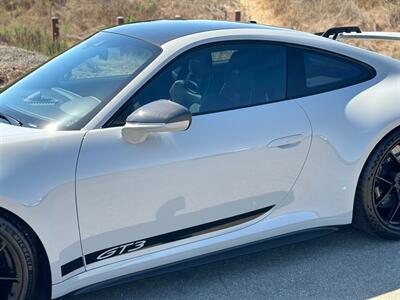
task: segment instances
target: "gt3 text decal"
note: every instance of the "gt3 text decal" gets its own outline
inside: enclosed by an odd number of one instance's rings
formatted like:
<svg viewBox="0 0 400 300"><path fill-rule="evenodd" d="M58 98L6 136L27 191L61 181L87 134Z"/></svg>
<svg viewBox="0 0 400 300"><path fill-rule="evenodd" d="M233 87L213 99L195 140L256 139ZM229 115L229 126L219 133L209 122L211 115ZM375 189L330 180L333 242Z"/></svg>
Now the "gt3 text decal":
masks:
<svg viewBox="0 0 400 300"><path fill-rule="evenodd" d="M145 246L146 241L142 239L142 241L133 242L131 243L125 244L121 246L115 247L109 249L97 256L97 260L100 260L109 258L114 256L132 252L140 249Z"/></svg>

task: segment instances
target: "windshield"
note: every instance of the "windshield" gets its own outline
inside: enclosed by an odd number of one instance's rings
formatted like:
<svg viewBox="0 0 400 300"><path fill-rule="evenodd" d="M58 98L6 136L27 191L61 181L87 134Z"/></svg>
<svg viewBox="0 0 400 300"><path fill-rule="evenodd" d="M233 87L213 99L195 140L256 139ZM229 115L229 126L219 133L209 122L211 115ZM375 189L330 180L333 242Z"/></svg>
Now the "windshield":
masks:
<svg viewBox="0 0 400 300"><path fill-rule="evenodd" d="M19 121L23 126L37 128L50 128L60 130L79 130L108 102L130 81L160 53L161 49L153 45L131 37L105 32L100 32L60 55L39 68L4 91L0 95L0 114L7 115Z"/></svg>

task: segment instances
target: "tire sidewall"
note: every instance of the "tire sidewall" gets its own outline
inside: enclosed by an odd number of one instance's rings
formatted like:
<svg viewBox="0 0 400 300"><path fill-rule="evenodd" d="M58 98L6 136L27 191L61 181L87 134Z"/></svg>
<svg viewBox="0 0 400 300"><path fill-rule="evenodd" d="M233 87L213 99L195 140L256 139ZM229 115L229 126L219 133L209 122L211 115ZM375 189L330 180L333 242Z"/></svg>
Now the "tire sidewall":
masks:
<svg viewBox="0 0 400 300"><path fill-rule="evenodd" d="M35 299L34 294L36 290L38 274L37 273L37 260L36 256L34 252L34 242L30 240L29 233L22 230L12 223L1 217L0 218L0 234L13 249L17 254L17 255L20 260L18 263L20 264L23 274L23 278L26 282L26 291L24 297L21 299Z"/></svg>

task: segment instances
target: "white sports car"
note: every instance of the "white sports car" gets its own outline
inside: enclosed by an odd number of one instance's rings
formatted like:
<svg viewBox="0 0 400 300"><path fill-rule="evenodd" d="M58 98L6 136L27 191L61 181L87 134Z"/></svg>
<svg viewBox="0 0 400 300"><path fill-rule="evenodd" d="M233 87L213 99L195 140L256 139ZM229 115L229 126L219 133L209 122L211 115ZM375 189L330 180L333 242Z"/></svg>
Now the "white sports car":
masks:
<svg viewBox="0 0 400 300"><path fill-rule="evenodd" d="M400 64L397 60L336 41L336 37L400 39L399 33L364 33L356 27L333 28L320 36L286 29L247 23L178 20L145 22L118 26L100 32L47 63L3 91L0 98L0 299L21 299L56 298L71 292L92 290L124 280L139 278L245 251L255 245L276 245L314 236L334 230L340 225L352 223L367 231L389 239L400 239Z"/></svg>

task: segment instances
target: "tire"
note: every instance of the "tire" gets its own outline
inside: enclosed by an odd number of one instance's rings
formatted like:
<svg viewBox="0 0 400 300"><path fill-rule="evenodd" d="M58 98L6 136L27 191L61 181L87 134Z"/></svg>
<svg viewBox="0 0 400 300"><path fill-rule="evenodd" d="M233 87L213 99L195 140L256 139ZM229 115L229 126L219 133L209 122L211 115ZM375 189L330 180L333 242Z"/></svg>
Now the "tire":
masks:
<svg viewBox="0 0 400 300"><path fill-rule="evenodd" d="M0 292L0 300L8 299L11 300L39 299L36 294L38 283L38 257L35 251L35 239L32 233L26 230L16 222L11 222L0 216ZM18 281L9 280L13 278L18 278Z"/></svg>
<svg viewBox="0 0 400 300"><path fill-rule="evenodd" d="M400 130L395 130L387 135L375 148L369 157L364 167L358 183L355 200L353 214L353 225L358 228L368 233L376 235L386 239L396 240L400 239Z"/></svg>

